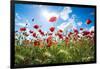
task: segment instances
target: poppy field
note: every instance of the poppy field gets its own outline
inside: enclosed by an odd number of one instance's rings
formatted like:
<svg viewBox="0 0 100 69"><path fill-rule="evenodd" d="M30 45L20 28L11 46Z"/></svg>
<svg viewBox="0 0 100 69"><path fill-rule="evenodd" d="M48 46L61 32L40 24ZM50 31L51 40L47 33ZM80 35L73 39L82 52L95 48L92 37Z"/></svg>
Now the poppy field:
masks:
<svg viewBox="0 0 100 69"><path fill-rule="evenodd" d="M80 9L83 10L79 13L74 14L74 8L70 7L62 7L58 10L59 7L45 6L35 6L30 5L25 7L21 5L16 5L15 10L16 8L15 31L15 65L27 65L34 64L32 65L50 64L66 63L81 62L88 62L95 61L95 37L94 18L94 9L89 8L88 7L89 11L84 11L87 9L82 8L75 8L78 12ZM39 12L34 12L39 10L41 10L43 11L43 13ZM49 11L46 9L48 9L53 12L49 13ZM31 11L29 11L29 6L31 7ZM21 12L23 8L25 12ZM40 13L44 15L42 15L38 14ZM17 7L20 7L18 10ZM33 6L33 10L32 12L32 8ZM42 9L41 8L45 7ZM55 8L53 9L50 8ZM58 11L60 12L55 12ZM25 16L20 16L23 15ZM80 17L83 16L82 18ZM38 7L38 9L36 8ZM44 10L45 9L47 10ZM26 10L28 11L25 11ZM84 16L85 15L87 16Z"/></svg>

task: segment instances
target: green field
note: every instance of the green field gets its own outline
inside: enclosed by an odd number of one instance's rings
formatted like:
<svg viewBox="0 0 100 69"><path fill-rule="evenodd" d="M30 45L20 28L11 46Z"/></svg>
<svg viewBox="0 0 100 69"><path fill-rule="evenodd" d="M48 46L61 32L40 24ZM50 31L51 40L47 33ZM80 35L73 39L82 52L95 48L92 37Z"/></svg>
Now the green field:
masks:
<svg viewBox="0 0 100 69"><path fill-rule="evenodd" d="M41 47L43 48L36 46L15 46L15 65L32 64L34 65L39 64L49 64L60 63L75 62L87 62L94 61L95 57L94 59L95 47L94 45L91 41L87 40L84 39L81 44L79 42L73 43L70 42L69 45L66 46L63 41L56 46L53 46L53 45L49 47L45 46Z"/></svg>

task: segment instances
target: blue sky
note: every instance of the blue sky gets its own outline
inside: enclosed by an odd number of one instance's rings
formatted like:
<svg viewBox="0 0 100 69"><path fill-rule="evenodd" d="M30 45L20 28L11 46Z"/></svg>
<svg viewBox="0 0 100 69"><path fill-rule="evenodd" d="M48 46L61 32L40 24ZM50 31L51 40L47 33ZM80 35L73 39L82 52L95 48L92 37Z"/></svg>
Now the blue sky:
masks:
<svg viewBox="0 0 100 69"><path fill-rule="evenodd" d="M93 8L88 8L78 7L62 6L53 6L39 5L29 4L31 5L27 4L16 4L15 7L15 30L19 30L19 28L24 27L24 26L27 22L29 24L28 29L34 30L33 29L33 25L36 24L41 25L42 30L45 31L49 31L49 29L51 26L55 26L56 28L57 29L62 28L63 23L65 26L66 24L65 30L66 28L66 26L68 30L69 28L70 30L73 26L74 27L78 29L81 28L85 28L86 30L86 27L89 31L89 29L93 29L94 27L94 13L95 9ZM57 21L54 23L49 22L48 18L49 20L51 16L55 16L57 17ZM87 25L86 22L87 19L90 19L92 21L91 24ZM71 28L67 27L67 26L71 26L69 27ZM31 20L34 19L34 21ZM62 12L62 16L61 14Z"/></svg>

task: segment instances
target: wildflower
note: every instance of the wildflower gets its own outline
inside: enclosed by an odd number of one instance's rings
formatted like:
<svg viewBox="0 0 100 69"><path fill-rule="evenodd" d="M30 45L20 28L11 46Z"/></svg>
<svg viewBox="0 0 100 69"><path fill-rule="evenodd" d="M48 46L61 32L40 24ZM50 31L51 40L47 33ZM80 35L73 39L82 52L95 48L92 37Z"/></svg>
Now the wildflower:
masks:
<svg viewBox="0 0 100 69"><path fill-rule="evenodd" d="M35 24L33 27L36 29L40 28L39 27L39 25Z"/></svg>
<svg viewBox="0 0 100 69"><path fill-rule="evenodd" d="M74 33L71 32L69 32L68 37L69 37Z"/></svg>
<svg viewBox="0 0 100 69"><path fill-rule="evenodd" d="M43 36L44 36L44 32L39 33Z"/></svg>
<svg viewBox="0 0 100 69"><path fill-rule="evenodd" d="M38 40L35 40L34 43L33 47L34 46L39 46L40 44Z"/></svg>
<svg viewBox="0 0 100 69"><path fill-rule="evenodd" d="M83 36L90 34L90 32L88 31L83 31Z"/></svg>
<svg viewBox="0 0 100 69"><path fill-rule="evenodd" d="M50 30L52 33L55 29L55 27L51 27Z"/></svg>
<svg viewBox="0 0 100 69"><path fill-rule="evenodd" d="M43 31L40 29L37 31L40 33Z"/></svg>
<svg viewBox="0 0 100 69"><path fill-rule="evenodd" d="M28 32L33 33L33 31L31 30Z"/></svg>
<svg viewBox="0 0 100 69"><path fill-rule="evenodd" d="M90 24L92 21L89 19L87 19L86 22L88 24Z"/></svg>
<svg viewBox="0 0 100 69"><path fill-rule="evenodd" d="M50 36L46 39L47 43L47 45L49 48L52 44L52 36Z"/></svg>
<svg viewBox="0 0 100 69"><path fill-rule="evenodd" d="M50 22L54 22L58 19L54 16L50 18L49 21Z"/></svg>
<svg viewBox="0 0 100 69"><path fill-rule="evenodd" d="M60 39L63 39L63 35L59 33L58 35Z"/></svg>
<svg viewBox="0 0 100 69"><path fill-rule="evenodd" d="M80 30L83 30L83 28L80 28Z"/></svg>
<svg viewBox="0 0 100 69"><path fill-rule="evenodd" d="M36 33L33 33L33 37L36 37Z"/></svg>
<svg viewBox="0 0 100 69"><path fill-rule="evenodd" d="M44 32L40 29L37 31L43 36L44 36Z"/></svg>
<svg viewBox="0 0 100 69"><path fill-rule="evenodd" d="M67 37L66 36L65 41L65 42L67 46L69 42L69 38Z"/></svg>
<svg viewBox="0 0 100 69"><path fill-rule="evenodd" d="M78 34L78 30L76 29L74 29L74 33Z"/></svg>
<svg viewBox="0 0 100 69"><path fill-rule="evenodd" d="M24 27L19 29L21 30L19 31L26 31L26 28Z"/></svg>

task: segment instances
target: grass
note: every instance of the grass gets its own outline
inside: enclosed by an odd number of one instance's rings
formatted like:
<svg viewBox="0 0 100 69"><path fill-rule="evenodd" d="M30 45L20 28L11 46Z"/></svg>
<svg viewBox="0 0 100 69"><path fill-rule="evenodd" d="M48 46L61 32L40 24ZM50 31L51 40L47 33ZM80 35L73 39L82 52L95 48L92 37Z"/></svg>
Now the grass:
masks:
<svg viewBox="0 0 100 69"><path fill-rule="evenodd" d="M76 62L87 62L94 61L94 59L95 47L93 43L91 44L92 43L88 40L83 40L81 44L79 42L73 43L70 42L68 46L65 45L64 42L62 42L56 46L47 47L45 46L41 48L37 46L15 46L15 65L31 64L35 65L40 64L50 64L61 63Z"/></svg>

